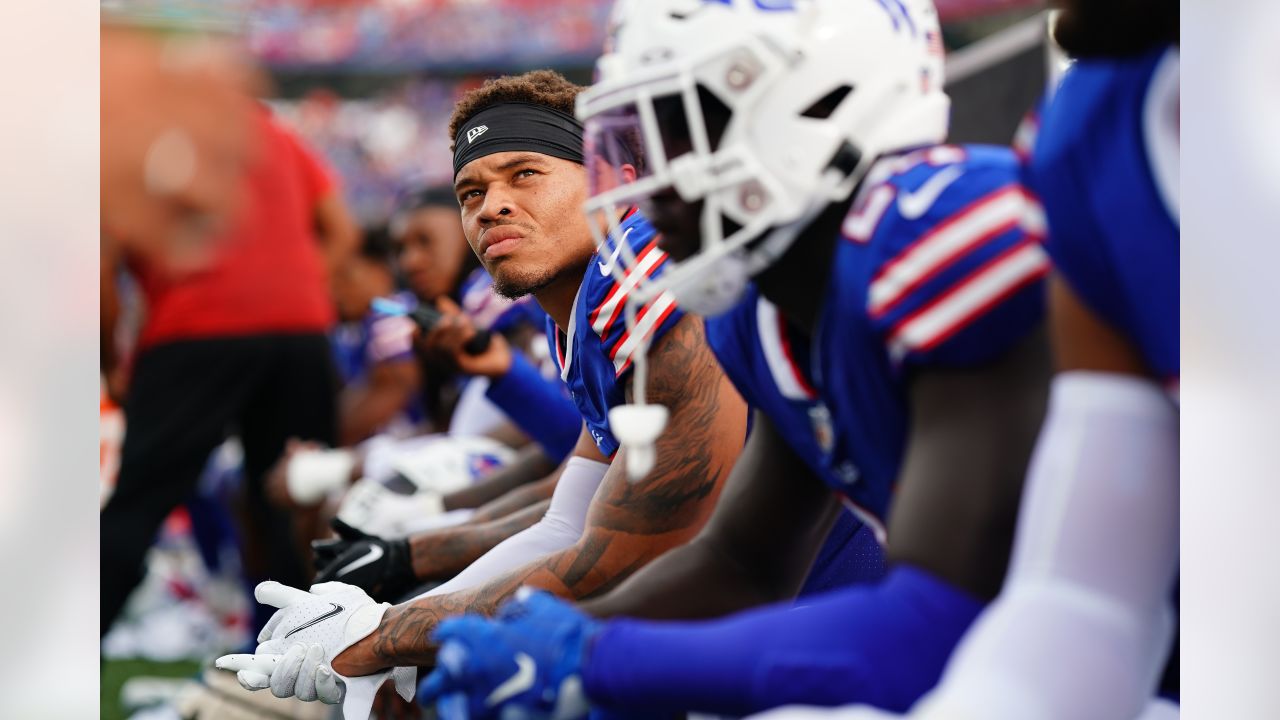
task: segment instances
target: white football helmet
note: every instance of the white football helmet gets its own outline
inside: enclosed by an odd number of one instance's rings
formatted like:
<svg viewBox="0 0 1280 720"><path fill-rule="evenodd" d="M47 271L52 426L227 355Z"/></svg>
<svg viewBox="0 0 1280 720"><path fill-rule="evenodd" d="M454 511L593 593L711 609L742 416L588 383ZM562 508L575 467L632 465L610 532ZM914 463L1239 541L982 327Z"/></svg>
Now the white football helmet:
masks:
<svg viewBox="0 0 1280 720"><path fill-rule="evenodd" d="M620 251L613 275L629 292L626 317L632 327L642 306L669 291L684 310L709 316L726 311L740 299L751 277L775 262L824 208L847 198L880 155L945 141L951 103L942 88L944 60L937 15L930 0L619 0L614 9L606 51L597 64L597 82L577 98L577 114L585 126L586 165L592 186L586 212L606 221L592 224L601 252ZM611 248L621 210L672 190L685 203L701 202L700 242L694 254L668 266L658 279L649 279L626 243ZM652 442L662 430L644 399L644 349L635 354L635 406L617 408L610 415L615 434L624 435L635 425L637 442L623 444L638 458L632 479L652 464Z"/></svg>
<svg viewBox="0 0 1280 720"><path fill-rule="evenodd" d="M876 158L886 153L943 142L947 133L950 101L943 91L943 55L936 11L929 0L622 0L615 6L607 52L597 62L597 82L577 99L577 114L584 122L593 196L585 209L617 218L620 207L641 203L656 192L672 189L686 202L703 201L700 250L651 282L643 282L634 299L641 304L670 289L683 309L706 315L726 311L740 297L749 278L783 254L800 230L829 204L846 198ZM654 104L667 98L681 101L690 147L665 146ZM698 92L715 97L730 115L714 148ZM609 170L625 164L636 166L635 176ZM633 268L635 259L624 245L621 254ZM602 232L597 244L610 244ZM725 237L726 218L732 233Z"/></svg>

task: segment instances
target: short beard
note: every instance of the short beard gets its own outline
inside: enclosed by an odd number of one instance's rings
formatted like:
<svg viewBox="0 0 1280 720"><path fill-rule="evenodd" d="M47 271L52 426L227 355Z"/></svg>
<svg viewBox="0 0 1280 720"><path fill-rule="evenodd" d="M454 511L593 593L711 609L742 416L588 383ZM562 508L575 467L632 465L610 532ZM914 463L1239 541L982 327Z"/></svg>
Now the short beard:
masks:
<svg viewBox="0 0 1280 720"><path fill-rule="evenodd" d="M540 275L526 274L521 277L500 277L494 272L492 290L501 297L511 300L516 300L548 287L558 279L561 273L553 270L549 270Z"/></svg>

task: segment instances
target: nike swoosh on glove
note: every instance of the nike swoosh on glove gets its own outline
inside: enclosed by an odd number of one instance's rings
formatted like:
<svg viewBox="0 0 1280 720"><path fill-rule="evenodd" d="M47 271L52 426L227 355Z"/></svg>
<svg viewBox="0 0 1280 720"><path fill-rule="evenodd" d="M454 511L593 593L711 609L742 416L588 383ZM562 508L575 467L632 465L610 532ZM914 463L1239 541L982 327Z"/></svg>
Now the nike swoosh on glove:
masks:
<svg viewBox="0 0 1280 720"><path fill-rule="evenodd" d="M516 599L506 605L495 620L470 615L443 621L432 637L442 645L437 657L437 667L419 687L419 702L425 705L436 699L440 720L460 720L467 717L538 718L569 720L587 717L590 707L582 683L582 670L589 644L603 625L549 594L521 589Z"/></svg>
<svg viewBox="0 0 1280 720"><path fill-rule="evenodd" d="M340 538L312 541L315 566L320 569L316 577L316 583L335 581L357 586L379 601L394 601L414 587L417 582L412 567L411 552L408 540L386 540L367 534L335 518L330 523Z"/></svg>
<svg viewBox="0 0 1280 720"><path fill-rule="evenodd" d="M377 690L388 677L392 678L399 693L408 701L413 697L416 667L401 667L367 676L345 677L332 670L331 663L336 656L375 630L390 604L376 604L361 588L334 582L312 585L310 593L272 581L257 585L255 596L259 602L279 608L260 633L258 647L253 655L229 655L218 658L214 667L235 671L242 686L249 690L269 689L278 697L294 696L307 701L317 700L329 704L342 703L345 720L367 720Z"/></svg>

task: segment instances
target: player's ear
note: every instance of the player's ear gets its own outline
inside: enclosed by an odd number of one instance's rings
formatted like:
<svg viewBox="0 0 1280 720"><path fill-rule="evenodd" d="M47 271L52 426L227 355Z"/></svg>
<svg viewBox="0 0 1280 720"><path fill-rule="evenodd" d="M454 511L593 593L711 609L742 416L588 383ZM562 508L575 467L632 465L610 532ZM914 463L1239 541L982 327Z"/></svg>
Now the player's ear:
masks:
<svg viewBox="0 0 1280 720"><path fill-rule="evenodd" d="M622 184L629 184L634 182L637 178L638 172L634 165L628 163L624 163L619 168Z"/></svg>

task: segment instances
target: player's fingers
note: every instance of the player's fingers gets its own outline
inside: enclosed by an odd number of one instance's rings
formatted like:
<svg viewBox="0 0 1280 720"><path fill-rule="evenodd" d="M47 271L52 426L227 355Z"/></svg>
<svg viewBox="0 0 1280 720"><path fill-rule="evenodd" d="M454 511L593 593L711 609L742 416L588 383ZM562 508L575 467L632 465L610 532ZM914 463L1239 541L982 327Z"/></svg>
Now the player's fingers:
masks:
<svg viewBox="0 0 1280 720"><path fill-rule="evenodd" d="M279 698L287 698L295 695L302 664L307 651L307 647L298 643L288 650L271 676L270 687L272 694Z"/></svg>
<svg viewBox="0 0 1280 720"><path fill-rule="evenodd" d="M222 670L255 672L262 674L269 675L274 671L282 656L271 654L230 654L219 657L215 662L215 667Z"/></svg>
<svg viewBox="0 0 1280 720"><path fill-rule="evenodd" d="M320 666L324 660L324 647L319 644L312 644L307 648L301 664L301 668L296 684L295 693L299 700L310 702L315 701L318 696L316 686L317 674Z"/></svg>
<svg viewBox="0 0 1280 720"><path fill-rule="evenodd" d="M313 599L311 595L305 591L284 585L276 581L269 580L258 584L255 590L255 598L258 602L280 608L284 608L294 604L307 602Z"/></svg>
<svg viewBox="0 0 1280 720"><path fill-rule="evenodd" d="M270 683L270 677L267 675L248 670L244 670L237 673L236 677L240 685L245 689L252 692L262 690L268 688Z"/></svg>
<svg viewBox="0 0 1280 720"><path fill-rule="evenodd" d="M353 588L352 584L338 581L330 581L315 584L311 586L311 592L316 595L327 595L346 591Z"/></svg>
<svg viewBox="0 0 1280 720"><path fill-rule="evenodd" d="M274 640L270 640L259 645L255 651L257 655L268 654L283 656L292 645L296 644L297 640L290 640L286 638L281 638Z"/></svg>
<svg viewBox="0 0 1280 720"><path fill-rule="evenodd" d="M323 703L333 705L342 701L342 687L335 674L327 664L322 664L317 670L315 683L318 699Z"/></svg>

